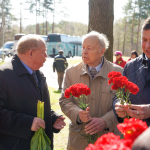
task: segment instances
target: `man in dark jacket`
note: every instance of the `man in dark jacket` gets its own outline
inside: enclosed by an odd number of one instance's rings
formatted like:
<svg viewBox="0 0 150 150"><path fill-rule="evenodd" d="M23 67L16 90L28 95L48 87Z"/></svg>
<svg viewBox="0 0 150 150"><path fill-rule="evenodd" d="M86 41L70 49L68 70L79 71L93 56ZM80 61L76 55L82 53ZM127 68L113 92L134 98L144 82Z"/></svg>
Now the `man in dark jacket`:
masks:
<svg viewBox="0 0 150 150"><path fill-rule="evenodd" d="M136 58L132 60L127 63L124 69L124 74L128 79L130 81L136 84L139 88L139 92L135 95L131 94L130 97L131 105L128 106L127 109L125 105L115 104L115 109L117 114L119 118L117 119L121 120L122 117L123 119L126 115L130 115L128 116L132 117L146 121L147 125L150 126L150 17L146 19L142 27L141 38L142 36L141 42L142 46L143 54Z"/></svg>
<svg viewBox="0 0 150 150"><path fill-rule="evenodd" d="M53 150L53 132L59 132L65 125L64 121L64 117L57 114L51 109L49 93L44 75L39 71L39 68L42 67L47 57L46 52L46 47L44 42L42 38L36 35L25 35L20 39L18 43L17 50L18 54L14 56L11 62L0 66L0 121L1 119L0 126L0 150L30 150L30 145L31 139L34 134L34 131L37 131L40 127L44 128L47 135L51 141L51 147ZM44 120L37 117L37 101L40 100L44 102ZM36 75L33 78L33 73Z"/></svg>
<svg viewBox="0 0 150 150"><path fill-rule="evenodd" d="M56 70L58 75L58 80L59 90L62 90L62 84L65 70L67 69L68 65L66 58L66 57L63 56L63 50L59 50L59 55L58 55L54 58L53 69L54 73L56 68Z"/></svg>

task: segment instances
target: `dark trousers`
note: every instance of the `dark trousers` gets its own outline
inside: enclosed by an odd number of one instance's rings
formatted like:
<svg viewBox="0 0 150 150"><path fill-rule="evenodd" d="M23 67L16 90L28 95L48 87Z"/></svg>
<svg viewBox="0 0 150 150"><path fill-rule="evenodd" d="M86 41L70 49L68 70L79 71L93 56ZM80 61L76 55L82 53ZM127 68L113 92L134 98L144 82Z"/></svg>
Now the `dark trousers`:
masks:
<svg viewBox="0 0 150 150"><path fill-rule="evenodd" d="M64 72L57 72L58 76L58 81L59 89L62 89L62 85L64 74Z"/></svg>

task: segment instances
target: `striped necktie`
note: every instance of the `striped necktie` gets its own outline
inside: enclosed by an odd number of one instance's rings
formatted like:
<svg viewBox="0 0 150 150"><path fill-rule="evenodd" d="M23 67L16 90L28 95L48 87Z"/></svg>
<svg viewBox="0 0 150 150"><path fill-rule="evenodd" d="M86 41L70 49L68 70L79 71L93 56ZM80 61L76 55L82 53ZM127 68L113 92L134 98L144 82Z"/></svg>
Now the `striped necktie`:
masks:
<svg viewBox="0 0 150 150"><path fill-rule="evenodd" d="M92 77L93 80L94 78L97 73L97 71L95 67L92 67L90 71L90 73Z"/></svg>

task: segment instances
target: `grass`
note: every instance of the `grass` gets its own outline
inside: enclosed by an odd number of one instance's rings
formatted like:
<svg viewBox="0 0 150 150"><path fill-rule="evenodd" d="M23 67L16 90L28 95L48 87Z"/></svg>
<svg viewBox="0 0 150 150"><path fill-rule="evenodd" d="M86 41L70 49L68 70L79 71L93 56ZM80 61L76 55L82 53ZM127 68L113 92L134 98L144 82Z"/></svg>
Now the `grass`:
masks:
<svg viewBox="0 0 150 150"><path fill-rule="evenodd" d="M55 134L54 135L54 150L66 150L67 148L66 149L68 139L69 129L69 120L66 116L65 119L66 117L65 121L66 125L64 129L62 129L59 133ZM57 90L54 88L49 87L50 96L51 102L51 106L54 111L65 116L62 112L60 107L59 104L59 100L61 93L59 90Z"/></svg>
<svg viewBox="0 0 150 150"><path fill-rule="evenodd" d="M4 64L6 62L0 62L0 65Z"/></svg>

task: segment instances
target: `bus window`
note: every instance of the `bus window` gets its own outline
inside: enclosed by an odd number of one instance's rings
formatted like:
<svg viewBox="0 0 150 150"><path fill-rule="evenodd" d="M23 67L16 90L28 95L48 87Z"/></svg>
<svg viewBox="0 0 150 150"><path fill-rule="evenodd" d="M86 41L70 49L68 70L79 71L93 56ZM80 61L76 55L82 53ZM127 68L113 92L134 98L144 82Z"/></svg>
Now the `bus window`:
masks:
<svg viewBox="0 0 150 150"><path fill-rule="evenodd" d="M60 42L60 35L54 34L49 34L47 40L47 42Z"/></svg>

